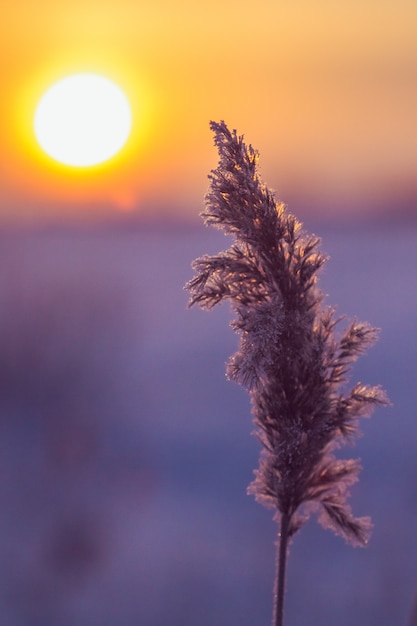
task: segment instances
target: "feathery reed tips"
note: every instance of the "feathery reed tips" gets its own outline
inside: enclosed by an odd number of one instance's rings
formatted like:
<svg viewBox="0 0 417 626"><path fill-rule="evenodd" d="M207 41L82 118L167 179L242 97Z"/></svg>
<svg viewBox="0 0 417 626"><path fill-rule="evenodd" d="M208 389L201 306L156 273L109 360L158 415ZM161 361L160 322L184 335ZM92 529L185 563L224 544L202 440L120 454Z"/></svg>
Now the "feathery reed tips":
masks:
<svg viewBox="0 0 417 626"><path fill-rule="evenodd" d="M247 389L250 395L257 436L262 445L259 466L248 490L258 501L275 510L280 527L280 546L277 557L277 574L275 590L274 626L282 625L286 555L289 540L307 519L311 511L317 511L320 524L334 530L352 544L363 545L368 541L371 524L369 517L354 517L347 502L349 487L357 480L360 467L358 460L339 460L334 454L334 450L357 436L359 418L370 414L375 406L388 404L388 398L380 387L358 383L346 393L346 385L352 364L377 339L377 330L366 323L352 321L344 330L337 332L338 321L333 308L323 306L323 295L317 285L317 273L327 259L319 250L319 238L304 232L301 223L275 198L262 181L257 171L258 153L223 122L210 122L220 157L218 167L209 174L210 186L202 216L206 225L212 225L234 236L234 242L227 250L216 255L199 257L192 265L197 274L185 285L191 294L190 303L208 309L228 299L236 317L231 324L240 337L239 351L231 357L227 367L227 376Z"/></svg>

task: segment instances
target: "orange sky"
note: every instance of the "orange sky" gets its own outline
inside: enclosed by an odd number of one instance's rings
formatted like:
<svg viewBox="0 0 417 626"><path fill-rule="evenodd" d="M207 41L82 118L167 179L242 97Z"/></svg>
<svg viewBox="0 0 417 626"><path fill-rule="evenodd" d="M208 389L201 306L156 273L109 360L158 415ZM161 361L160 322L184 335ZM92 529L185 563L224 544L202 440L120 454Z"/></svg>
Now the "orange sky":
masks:
<svg viewBox="0 0 417 626"><path fill-rule="evenodd" d="M42 216L109 214L120 211L198 213L207 187L207 173L217 162L208 125L209 119L224 119L230 127L237 128L260 151L262 175L280 198L337 211L413 194L417 199L417 5L415 0L291 0L226 1L156 0L146 2L138 0L3 0L0 38L1 66L0 130L2 139L0 151L0 216L18 218ZM32 117L37 101L48 86L61 77L77 71L96 71L116 80L129 96L134 112L134 131L124 151L105 165L82 171L55 165L38 150L32 132Z"/></svg>

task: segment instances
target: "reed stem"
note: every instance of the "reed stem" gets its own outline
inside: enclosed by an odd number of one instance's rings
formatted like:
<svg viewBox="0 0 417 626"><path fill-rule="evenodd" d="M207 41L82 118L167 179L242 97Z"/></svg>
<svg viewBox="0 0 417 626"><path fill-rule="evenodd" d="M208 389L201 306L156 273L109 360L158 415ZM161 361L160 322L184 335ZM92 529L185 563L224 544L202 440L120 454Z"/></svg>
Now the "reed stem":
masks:
<svg viewBox="0 0 417 626"><path fill-rule="evenodd" d="M286 514L282 514L280 525L279 544L277 547L277 562L274 595L274 613L272 626L283 626L284 604L286 570L289 536L289 527L290 517Z"/></svg>

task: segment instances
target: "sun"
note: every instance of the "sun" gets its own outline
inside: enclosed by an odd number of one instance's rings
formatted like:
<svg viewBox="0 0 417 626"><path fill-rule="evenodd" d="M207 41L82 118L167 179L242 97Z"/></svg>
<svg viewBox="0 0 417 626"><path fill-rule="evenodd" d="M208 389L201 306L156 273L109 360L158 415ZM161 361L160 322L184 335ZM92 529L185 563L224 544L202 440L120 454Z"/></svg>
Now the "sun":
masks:
<svg viewBox="0 0 417 626"><path fill-rule="evenodd" d="M129 102L123 91L112 81L100 75L88 73L80 73L63 78L48 89L39 102L34 115L34 130L36 138L42 149L51 157L62 164L77 167L89 167L105 162L119 152L128 139L132 124L132 116Z"/></svg>

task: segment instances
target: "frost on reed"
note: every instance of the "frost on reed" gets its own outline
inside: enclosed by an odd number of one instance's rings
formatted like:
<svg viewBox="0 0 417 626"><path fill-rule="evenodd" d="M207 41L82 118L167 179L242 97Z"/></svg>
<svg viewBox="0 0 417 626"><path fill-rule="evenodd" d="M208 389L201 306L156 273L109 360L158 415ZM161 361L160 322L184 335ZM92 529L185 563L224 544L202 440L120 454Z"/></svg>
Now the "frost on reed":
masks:
<svg viewBox="0 0 417 626"><path fill-rule="evenodd" d="M365 545L372 525L368 517L354 518L347 503L348 489L357 479L360 468L358 460L339 460L334 455L334 450L357 436L359 418L370 414L376 405L386 405L388 401L383 389L358 383L348 392L345 387L352 363L376 340L377 330L366 323L352 321L341 333L336 333L335 309L322 306L323 295L317 286L317 273L327 259L318 249L319 239L302 231L300 222L273 195L262 182L257 171L258 153L224 123L211 122L220 158L218 168L209 174L210 186L202 216L206 225L212 225L235 237L229 249L214 256L203 256L192 263L197 273L186 285L191 294L190 303L209 310L228 298L236 316L231 325L240 336L239 352L232 356L227 366L228 377L245 387L250 394L257 436L262 444L259 467L248 490L257 500L274 509L280 526L274 608L274 625L282 625L286 557L288 542L313 510L318 513L320 523L345 537L352 544Z"/></svg>

